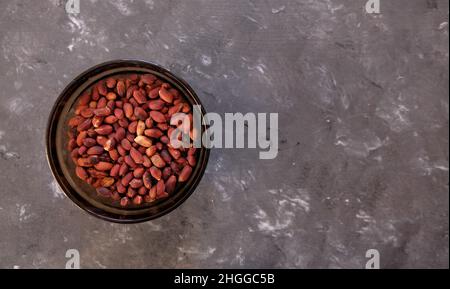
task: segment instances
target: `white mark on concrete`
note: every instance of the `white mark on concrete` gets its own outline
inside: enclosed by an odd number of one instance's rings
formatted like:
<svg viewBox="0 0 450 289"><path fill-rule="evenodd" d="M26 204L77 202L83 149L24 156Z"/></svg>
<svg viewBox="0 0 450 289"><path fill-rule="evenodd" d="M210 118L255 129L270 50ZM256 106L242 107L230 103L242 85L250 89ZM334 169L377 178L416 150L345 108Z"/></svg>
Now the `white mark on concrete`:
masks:
<svg viewBox="0 0 450 289"><path fill-rule="evenodd" d="M327 2L328 8L332 14L336 13L334 12L340 10L344 8L344 5L341 4L337 6L333 7L332 7L331 3L328 2L328 4Z"/></svg>
<svg viewBox="0 0 450 289"><path fill-rule="evenodd" d="M448 27L448 22L443 22L439 25L438 30L442 30Z"/></svg>
<svg viewBox="0 0 450 289"><path fill-rule="evenodd" d="M68 14L68 17L71 22L69 22L69 25L71 29L71 32L74 32L78 30L81 35L85 35L89 33L89 30L85 22L80 18L74 14Z"/></svg>
<svg viewBox="0 0 450 289"><path fill-rule="evenodd" d="M252 73L252 75L255 75L258 79L259 77L260 81L270 86L273 86L272 80L267 73L266 74L267 69L266 65L259 60L258 61L255 65L249 65L245 63L244 62L248 60L244 57L241 58L245 61L242 63L242 66L246 67L249 71L253 72L253 71L258 73ZM274 100L281 101L283 100L278 100L277 98Z"/></svg>
<svg viewBox="0 0 450 289"><path fill-rule="evenodd" d="M409 109L405 106L401 104L398 104L394 102L383 102L380 106L376 108L376 115L385 121L386 121L392 131L396 132L400 132L408 128L411 124L409 120L408 115Z"/></svg>
<svg viewBox="0 0 450 289"><path fill-rule="evenodd" d="M335 146L342 146L347 153L355 156L362 157L368 157L371 152L374 151L387 144L389 140L389 137L382 141L373 131L367 129L357 132L351 130L344 124L338 124L338 128L336 133L336 137Z"/></svg>
<svg viewBox="0 0 450 289"><path fill-rule="evenodd" d="M363 210L359 210L357 214L356 213L356 218L363 220L363 221L368 223L375 222L373 218L364 211Z"/></svg>
<svg viewBox="0 0 450 289"><path fill-rule="evenodd" d="M202 71L196 67L194 68L194 72L195 72L200 75L207 79L212 79L211 75L208 74Z"/></svg>
<svg viewBox="0 0 450 289"><path fill-rule="evenodd" d="M171 35L175 38L181 43L186 43L189 38L188 36L180 33L171 33Z"/></svg>
<svg viewBox="0 0 450 289"><path fill-rule="evenodd" d="M247 171L247 172L250 177L251 180L253 181L257 180L256 179L252 171L250 170Z"/></svg>
<svg viewBox="0 0 450 289"><path fill-rule="evenodd" d="M434 168L444 171L449 171L449 170L448 166L435 165Z"/></svg>
<svg viewBox="0 0 450 289"><path fill-rule="evenodd" d="M180 260L184 259L184 255L189 255L197 259L204 260L208 258L213 255L216 250L216 248L212 247L207 247L206 250L202 250L196 247L177 247L178 251L182 254L177 258Z"/></svg>
<svg viewBox="0 0 450 289"><path fill-rule="evenodd" d="M241 266L243 266L245 261L245 256L244 256L242 247L239 247L238 252L235 256L231 263L232 264L237 264Z"/></svg>
<svg viewBox="0 0 450 289"><path fill-rule="evenodd" d="M120 243L124 244L128 241L134 240L130 234L130 229L129 227L119 226L113 226L116 224L112 224L113 227L115 227L114 235L113 240Z"/></svg>
<svg viewBox="0 0 450 289"><path fill-rule="evenodd" d="M228 48L232 47L234 44L234 43L233 39L229 39L225 44L225 47Z"/></svg>
<svg viewBox="0 0 450 289"><path fill-rule="evenodd" d="M228 259L226 258L219 258L215 261L219 264L223 264L223 263L227 262Z"/></svg>
<svg viewBox="0 0 450 289"><path fill-rule="evenodd" d="M420 150L422 151L419 151L417 157L413 158L411 162L414 168L421 172L422 175L427 176L431 175L432 174L434 170L440 170L445 172L449 170L448 167L448 161L445 160L431 161L429 157L424 150Z"/></svg>
<svg viewBox="0 0 450 289"><path fill-rule="evenodd" d="M266 211L260 207L257 207L257 211L253 214L253 218L257 220L256 225L257 230L266 234L269 234L275 237L281 235L289 237L292 237L294 233L292 226L297 213L309 213L311 209L309 201L309 194L305 189L301 188L294 189L289 187L286 189L281 188L275 189L269 189L268 193L272 195L271 197L274 201L272 208L268 207Z"/></svg>
<svg viewBox="0 0 450 289"><path fill-rule="evenodd" d="M109 2L123 15L127 17L135 13L130 9L128 5L126 4L130 2L131 1L119 0L113 0Z"/></svg>
<svg viewBox="0 0 450 289"><path fill-rule="evenodd" d="M42 45L38 38L33 33L29 32L19 32L9 31L3 38L2 45L3 55L4 59L9 62L13 62L13 65L10 67L15 67L16 73L19 74L23 73L25 68L30 70L34 70L42 64L36 63L36 57L42 49Z"/></svg>
<svg viewBox="0 0 450 289"><path fill-rule="evenodd" d="M25 101L23 98L19 97L14 97L10 99L9 104L9 109L11 113L14 113L19 115L28 110L32 108L33 108L33 106L29 101Z"/></svg>
<svg viewBox="0 0 450 289"><path fill-rule="evenodd" d="M74 14L69 14L68 17L70 21L68 24L70 29L69 29L71 33L76 33L75 37L72 37L71 42L67 47L69 51L72 51L79 46L99 47L103 49L107 52L110 50L104 45L108 39L106 35L104 30L97 31L93 31L86 23L81 17L81 13L76 15Z"/></svg>
<svg viewBox="0 0 450 289"><path fill-rule="evenodd" d="M5 145L0 145L0 157L6 160L15 159L20 158L20 156L17 152L11 151L9 151Z"/></svg>
<svg viewBox="0 0 450 289"><path fill-rule="evenodd" d="M170 47L166 44L163 44L163 48L167 50L169 50Z"/></svg>
<svg viewBox="0 0 450 289"><path fill-rule="evenodd" d="M20 269L20 266L18 265L13 265L13 269Z"/></svg>
<svg viewBox="0 0 450 289"><path fill-rule="evenodd" d="M355 215L356 219L361 221L360 229L356 231L358 233L362 235L362 237L368 240L381 239L383 243L390 243L394 245L394 246L398 246L398 236L397 238L398 231L395 227L393 221L391 220L384 221L380 223L377 223L376 219L371 216L363 210L359 210L357 214Z"/></svg>
<svg viewBox="0 0 450 289"><path fill-rule="evenodd" d="M18 216L19 222L23 222L29 220L33 215L33 214L29 212L29 210L31 206L28 204L16 204L16 207L18 211Z"/></svg>
<svg viewBox="0 0 450 289"><path fill-rule="evenodd" d="M161 231L162 227L161 225L156 223L157 222L151 221L149 222L147 222L148 227L150 227L150 231Z"/></svg>
<svg viewBox="0 0 450 289"><path fill-rule="evenodd" d="M289 198L291 197L286 197L286 199L295 205L299 205L302 208L307 212L311 211L310 210L309 197L306 196L302 193L300 193L300 195L304 195L304 197L303 199L297 196L298 197ZM299 188L300 192L304 192L300 189Z"/></svg>
<svg viewBox="0 0 450 289"><path fill-rule="evenodd" d="M344 91L341 96L341 101L344 108L346 110L348 109L350 105L350 101L348 96L346 92L345 94L345 91Z"/></svg>
<svg viewBox="0 0 450 289"><path fill-rule="evenodd" d="M284 211L283 216L275 218L275 220L272 220L265 211L258 207L258 211L254 215L255 219L259 220L257 226L259 231L272 234L276 237L278 231L288 228L292 223L293 216L294 216L292 212L288 211ZM284 207L284 204L280 204L280 207Z"/></svg>
<svg viewBox="0 0 450 289"><path fill-rule="evenodd" d="M203 55L205 54L201 55L200 60L201 58L201 63L205 66L207 66L211 65L212 61L211 57L207 55Z"/></svg>
<svg viewBox="0 0 450 289"><path fill-rule="evenodd" d="M108 267L104 265L98 261L99 260L94 259L94 263L98 265L100 268L105 269Z"/></svg>
<svg viewBox="0 0 450 289"><path fill-rule="evenodd" d="M252 22L257 23L255 24L259 24L257 20L247 15L243 16Z"/></svg>
<svg viewBox="0 0 450 289"><path fill-rule="evenodd" d="M277 14L285 10L285 6L283 6L285 5L281 6L277 8L272 8L271 10L272 14Z"/></svg>
<svg viewBox="0 0 450 289"><path fill-rule="evenodd" d="M52 180L52 181L49 185L50 188L54 199L64 199L65 194L64 193L59 186L59 184L55 181L57 180Z"/></svg>
<svg viewBox="0 0 450 289"><path fill-rule="evenodd" d="M215 163L214 165L214 169L217 173L220 169L221 171L221 169L223 165L223 157L219 157Z"/></svg>
<svg viewBox="0 0 450 289"><path fill-rule="evenodd" d="M148 6L150 10L153 10L154 8L154 1L152 0L145 0L146 5Z"/></svg>
<svg viewBox="0 0 450 289"><path fill-rule="evenodd" d="M231 200L231 197L227 192L224 186L218 181L214 181L213 184L216 190L220 193L221 199L222 202L226 202Z"/></svg>
<svg viewBox="0 0 450 289"><path fill-rule="evenodd" d="M260 29L267 29L267 26L265 25L263 25L260 23L254 18L250 16L246 15L244 17L250 21L256 24L259 28Z"/></svg>

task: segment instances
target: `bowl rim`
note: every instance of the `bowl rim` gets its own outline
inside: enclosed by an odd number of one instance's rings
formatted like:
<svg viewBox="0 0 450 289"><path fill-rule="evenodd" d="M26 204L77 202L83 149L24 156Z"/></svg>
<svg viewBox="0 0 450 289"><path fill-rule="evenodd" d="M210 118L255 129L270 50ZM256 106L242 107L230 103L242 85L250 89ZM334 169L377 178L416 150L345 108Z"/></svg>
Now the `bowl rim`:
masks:
<svg viewBox="0 0 450 289"><path fill-rule="evenodd" d="M210 149L206 147L201 148L204 152L203 163L196 164L201 166L198 175L183 195L172 205L152 215L143 214L139 215L119 215L107 212L109 214L99 214L105 211L94 206L87 201L83 202L78 199L75 195L75 190L69 186L73 191L66 187L63 181L66 176L58 174L58 167L61 166L58 160L54 158L51 149L55 141L52 139L53 133L57 129L58 119L55 114L62 101L67 97L67 93L75 86L80 86L79 82L90 75L93 76L100 73L95 71L106 66L119 64L145 67L159 72L169 76L179 82L183 88L188 92L201 107L202 115L206 114L204 107L194 89L183 79L169 70L155 63L148 61L136 59L116 59L100 63L86 69L74 77L72 81L68 83L55 100L47 120L45 139L46 158L52 174L61 189L68 198L79 208L93 216L110 222L126 224L146 222L147 221L158 218L169 213L178 207L190 197L195 190L204 175L210 155ZM113 216L121 216L120 218Z"/></svg>

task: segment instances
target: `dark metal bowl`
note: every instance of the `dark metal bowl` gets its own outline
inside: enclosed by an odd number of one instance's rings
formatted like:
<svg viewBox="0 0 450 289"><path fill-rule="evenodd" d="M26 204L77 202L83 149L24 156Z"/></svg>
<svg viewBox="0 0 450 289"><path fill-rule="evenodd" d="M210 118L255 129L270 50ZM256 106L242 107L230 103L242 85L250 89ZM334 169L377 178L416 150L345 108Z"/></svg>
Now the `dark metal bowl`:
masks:
<svg viewBox="0 0 450 289"><path fill-rule="evenodd" d="M133 60L114 60L97 65L80 74L64 89L57 99L52 109L48 122L46 134L46 154L49 165L55 178L66 195L78 206L92 215L108 221L120 223L134 223L146 221L165 215L183 203L193 192L199 183L206 168L209 156L209 149L203 148L199 149L197 156L198 160L190 178L187 182L177 185L176 189L169 197L136 207L122 208L118 202L98 196L94 188L79 179L75 174L75 167L67 150L68 137L67 133L69 129L67 125L68 119L74 115L74 104L81 93L99 80L114 75L128 73L152 73L177 88L192 105L201 105L199 98L191 87L183 80L167 70L155 64L143 61ZM207 128L202 123L202 132ZM202 114L205 115L205 111L202 105Z"/></svg>

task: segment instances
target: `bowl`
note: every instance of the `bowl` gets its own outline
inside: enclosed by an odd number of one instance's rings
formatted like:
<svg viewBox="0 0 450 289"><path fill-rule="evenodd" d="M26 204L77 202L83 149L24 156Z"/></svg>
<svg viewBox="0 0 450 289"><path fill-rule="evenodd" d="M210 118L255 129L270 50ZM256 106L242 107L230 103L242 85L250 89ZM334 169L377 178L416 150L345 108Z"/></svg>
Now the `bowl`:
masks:
<svg viewBox="0 0 450 289"><path fill-rule="evenodd" d="M161 66L149 62L137 60L113 60L92 67L77 76L62 92L57 99L50 113L46 133L46 153L48 162L54 177L66 195L79 207L92 215L105 220L118 223L136 223L146 221L160 217L172 211L185 201L193 192L199 183L205 171L209 157L209 149L203 147L198 150L197 163L188 181L183 183L178 183L175 191L166 198L160 199L150 203L146 203L140 206L120 207L119 203L98 196L94 188L78 178L75 174L75 166L71 160L70 153L67 149L68 137L67 132L69 128L66 121L74 115L75 102L83 91L97 81L114 75L128 73L151 73L177 88L191 105L201 105L203 117L206 113L204 108L194 90L182 79ZM202 132L206 131L206 126L202 123Z"/></svg>

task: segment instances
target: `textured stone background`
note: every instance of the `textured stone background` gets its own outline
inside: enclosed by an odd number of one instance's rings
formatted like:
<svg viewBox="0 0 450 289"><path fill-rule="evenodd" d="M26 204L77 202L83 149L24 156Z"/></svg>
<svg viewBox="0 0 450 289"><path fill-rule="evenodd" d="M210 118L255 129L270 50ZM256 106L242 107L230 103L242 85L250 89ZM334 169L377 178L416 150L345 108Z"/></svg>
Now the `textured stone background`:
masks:
<svg viewBox="0 0 450 289"><path fill-rule="evenodd" d="M186 0L182 1L93 1L81 0L81 13L75 16L66 14L63 0L39 1L0 1L0 268L64 268L66 249L75 248L81 252L81 266L85 268L212 268L287 268L364 268L366 249L377 248L381 255L381 266L391 268L448 267L449 174L448 169L449 121L448 20L449 2L445 0L381 0L381 15L365 14L365 0L237 1ZM45 158L44 135L47 118L57 94L80 72L100 62L119 58L136 58L159 63L187 80L199 94L208 111L222 112L278 112L280 116L280 152L275 160L259 160L257 150L213 150L205 176L195 193L177 210L157 220L137 225L110 224L90 216L76 207L60 190L52 177Z"/></svg>

